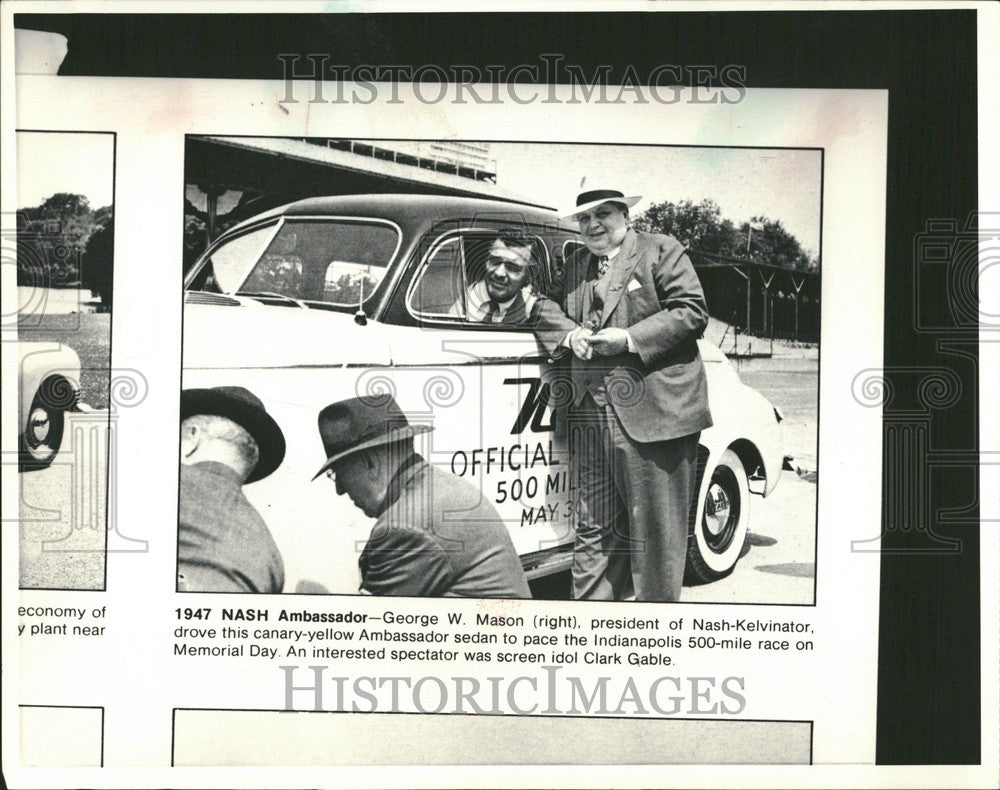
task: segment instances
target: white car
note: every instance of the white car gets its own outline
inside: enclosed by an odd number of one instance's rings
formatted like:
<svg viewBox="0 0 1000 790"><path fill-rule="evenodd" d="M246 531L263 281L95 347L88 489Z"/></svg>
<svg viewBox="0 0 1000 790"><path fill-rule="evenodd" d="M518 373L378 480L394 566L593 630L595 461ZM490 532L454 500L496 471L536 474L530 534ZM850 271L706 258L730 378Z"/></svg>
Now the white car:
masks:
<svg viewBox="0 0 1000 790"><path fill-rule="evenodd" d="M19 342L20 357L19 444L19 466L23 469L47 467L60 449L64 432L66 412L77 409L80 397L80 359L74 350L63 344L40 342Z"/></svg>
<svg viewBox="0 0 1000 790"><path fill-rule="evenodd" d="M454 307L473 278L497 229L514 225L537 237L547 256L535 286L549 295L558 289L560 264L579 241L578 233L547 211L525 205L467 198L414 195L367 195L308 199L272 210L228 230L195 264L186 276L183 333L183 388L242 385L261 398L286 435L287 451L282 467L245 491L270 528L286 565L286 592L317 582L336 594L358 592L357 559L373 523L323 479L309 482L325 458L317 429L317 413L334 400L391 391L412 422L431 423L436 429L418 438L418 450L431 461L479 486L507 523L529 579L564 570L572 562L574 489L569 473L564 426L552 418L547 372L553 367L528 327L469 323ZM783 461L779 412L758 392L743 385L724 354L702 340L714 426L700 434L699 508L692 520L688 554L689 582L707 582L726 576L739 560L749 524L751 493L767 496L778 481Z"/></svg>

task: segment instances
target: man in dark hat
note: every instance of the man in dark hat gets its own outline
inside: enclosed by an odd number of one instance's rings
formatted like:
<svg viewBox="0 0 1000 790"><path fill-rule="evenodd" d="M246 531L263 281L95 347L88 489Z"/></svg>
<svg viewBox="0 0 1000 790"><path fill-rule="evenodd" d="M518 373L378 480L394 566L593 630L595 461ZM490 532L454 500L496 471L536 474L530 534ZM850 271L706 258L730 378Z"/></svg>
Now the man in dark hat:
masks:
<svg viewBox="0 0 1000 790"><path fill-rule="evenodd" d="M377 519L359 561L362 579L361 592L375 595L498 598L531 598L525 574L506 527L494 507L469 483L432 465L414 451L414 436L431 429L425 425L411 425L392 397L380 396L353 398L333 403L319 414L319 432L327 459L315 476L325 473L335 481L338 495L347 494L366 515Z"/></svg>
<svg viewBox="0 0 1000 790"><path fill-rule="evenodd" d="M708 314L700 282L682 245L669 236L639 232L631 227L629 211L641 198L608 187L582 191L565 218L576 220L585 246L566 260L562 302L541 301L535 335L552 356L568 355L572 397L568 410L571 457L579 483L583 507L578 508L572 584L575 598L619 600L634 592L636 600L678 601L685 571L689 515L696 488L696 461L700 432L712 424L708 406L706 375L696 342L707 324Z"/></svg>
<svg viewBox="0 0 1000 790"><path fill-rule="evenodd" d="M181 393L180 494L178 545L178 591L280 593L284 585L284 571L281 557L266 525L245 496L241 486L263 479L280 466L286 449L282 431L255 395L242 387L217 387L206 389L186 389Z"/></svg>

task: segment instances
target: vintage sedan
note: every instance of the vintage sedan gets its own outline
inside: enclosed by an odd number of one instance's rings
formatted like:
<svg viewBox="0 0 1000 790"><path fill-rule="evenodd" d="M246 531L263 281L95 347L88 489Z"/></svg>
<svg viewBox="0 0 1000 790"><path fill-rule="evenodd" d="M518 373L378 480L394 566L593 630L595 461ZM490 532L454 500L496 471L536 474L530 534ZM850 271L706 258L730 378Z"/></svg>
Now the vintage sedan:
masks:
<svg viewBox="0 0 1000 790"><path fill-rule="evenodd" d="M40 342L19 342L20 362L19 380L20 388L19 411L19 467L23 470L48 466L59 451L64 434L66 413L79 407L81 362L75 351L64 344Z"/></svg>
<svg viewBox="0 0 1000 790"><path fill-rule="evenodd" d="M554 366L527 327L477 323L467 320L463 294L482 272L489 244L499 229L514 226L536 237L546 257L532 285L540 294L557 290L562 261L581 242L577 232L543 208L470 198L411 195L353 195L304 200L266 212L229 230L204 253L186 275L183 329L183 388L240 385L258 394L286 434L287 452L281 469L245 490L271 529L286 566L286 591L315 589L314 582L335 593L356 593L359 581L357 559L373 523L323 479L309 482L325 458L317 429L317 412L333 401L358 395L392 392L412 422L425 422L436 429L418 437L418 450L431 461L477 485L505 519L530 579L565 570L571 563L576 489L570 476L564 425L553 416L549 373ZM750 494L769 495L780 475L782 462L780 414L761 394L743 385L724 354L701 340L715 425L701 434L699 500L690 528L688 574L690 582L709 582L729 574L741 556L750 518Z"/></svg>

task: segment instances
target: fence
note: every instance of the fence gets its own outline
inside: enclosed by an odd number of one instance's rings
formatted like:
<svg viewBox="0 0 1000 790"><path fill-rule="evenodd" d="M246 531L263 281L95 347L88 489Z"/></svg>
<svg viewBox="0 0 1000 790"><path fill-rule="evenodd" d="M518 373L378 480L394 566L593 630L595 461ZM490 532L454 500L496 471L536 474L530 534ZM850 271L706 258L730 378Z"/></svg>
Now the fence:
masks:
<svg viewBox="0 0 1000 790"><path fill-rule="evenodd" d="M690 249L689 253L703 286L710 315L738 328L740 332L766 338L779 338L803 342L820 342L820 326L821 285L819 273L796 271L758 262L698 252Z"/></svg>

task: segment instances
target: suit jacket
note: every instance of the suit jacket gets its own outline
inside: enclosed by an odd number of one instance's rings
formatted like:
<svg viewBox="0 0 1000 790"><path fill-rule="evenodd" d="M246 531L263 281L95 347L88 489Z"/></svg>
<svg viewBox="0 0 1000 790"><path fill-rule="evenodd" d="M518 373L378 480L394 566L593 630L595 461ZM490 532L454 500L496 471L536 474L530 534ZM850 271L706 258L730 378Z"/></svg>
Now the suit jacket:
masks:
<svg viewBox="0 0 1000 790"><path fill-rule="evenodd" d="M224 464L213 462L204 462L192 465L182 465L180 472L178 547L178 589L183 591L281 593L284 585L284 572L282 560L268 528L242 492L242 482L236 472Z"/></svg>
<svg viewBox="0 0 1000 790"><path fill-rule="evenodd" d="M523 569L508 532L494 507L470 483L431 465L418 455L414 455L400 468L389 487L386 509L379 517L359 561L362 577L361 589L375 595L498 598L531 598L530 592Z"/></svg>
<svg viewBox="0 0 1000 790"><path fill-rule="evenodd" d="M628 230L617 256L598 328L611 327L629 330L637 352L580 361L561 344L569 330L586 323L595 306L592 276L597 258L584 247L567 260L564 271L564 287L559 303L540 299L535 333L541 343L553 357L571 357L568 372L575 402L583 391L591 388L595 378L603 383L607 398L628 436L638 442L669 440L701 431L712 424L708 405L706 373L695 342L707 325L708 314L701 285L683 246L670 236Z"/></svg>

